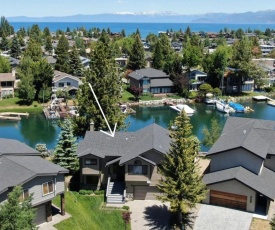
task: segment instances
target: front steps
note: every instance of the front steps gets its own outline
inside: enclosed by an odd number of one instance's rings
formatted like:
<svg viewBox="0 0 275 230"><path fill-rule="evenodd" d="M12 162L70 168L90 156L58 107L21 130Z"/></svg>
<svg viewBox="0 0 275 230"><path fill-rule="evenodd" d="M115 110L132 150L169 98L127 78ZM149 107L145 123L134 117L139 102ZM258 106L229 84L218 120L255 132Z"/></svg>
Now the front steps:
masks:
<svg viewBox="0 0 275 230"><path fill-rule="evenodd" d="M124 193L125 185L123 182L110 182L108 187L107 190L107 203L124 203L125 201Z"/></svg>

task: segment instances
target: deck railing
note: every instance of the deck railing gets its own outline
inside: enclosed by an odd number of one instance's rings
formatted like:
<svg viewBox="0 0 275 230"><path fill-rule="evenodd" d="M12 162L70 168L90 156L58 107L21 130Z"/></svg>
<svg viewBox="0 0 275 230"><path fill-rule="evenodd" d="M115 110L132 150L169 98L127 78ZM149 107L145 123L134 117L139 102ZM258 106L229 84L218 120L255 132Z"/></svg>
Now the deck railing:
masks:
<svg viewBox="0 0 275 230"><path fill-rule="evenodd" d="M110 175L108 178L108 179L106 191L106 197L108 197L108 192L109 186L111 179Z"/></svg>

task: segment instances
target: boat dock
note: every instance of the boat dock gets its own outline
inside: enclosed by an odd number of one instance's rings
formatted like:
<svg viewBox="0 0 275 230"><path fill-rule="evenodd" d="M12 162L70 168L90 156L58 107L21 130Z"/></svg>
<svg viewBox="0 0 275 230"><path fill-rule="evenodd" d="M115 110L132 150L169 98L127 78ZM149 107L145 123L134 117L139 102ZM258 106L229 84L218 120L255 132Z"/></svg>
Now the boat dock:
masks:
<svg viewBox="0 0 275 230"><path fill-rule="evenodd" d="M21 120L21 116L25 116L28 117L29 115L29 113L24 113L8 112L1 112L0 115L0 119L5 120L13 120L17 121Z"/></svg>
<svg viewBox="0 0 275 230"><path fill-rule="evenodd" d="M260 95L258 96L253 96L252 99L256 101L265 101L269 99L269 98L265 96Z"/></svg>

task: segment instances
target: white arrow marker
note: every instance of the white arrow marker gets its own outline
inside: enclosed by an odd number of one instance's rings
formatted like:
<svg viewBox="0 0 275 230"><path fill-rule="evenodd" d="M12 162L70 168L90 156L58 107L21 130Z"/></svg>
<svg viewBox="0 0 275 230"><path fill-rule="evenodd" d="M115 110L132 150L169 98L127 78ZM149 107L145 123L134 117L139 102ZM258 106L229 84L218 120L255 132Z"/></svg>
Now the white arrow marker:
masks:
<svg viewBox="0 0 275 230"><path fill-rule="evenodd" d="M111 130L110 126L103 111L99 102L95 94L91 84L89 82L88 84L93 94L102 114L109 129L110 133L106 132L102 130L99 130L102 132L112 137L114 137L116 128L117 127L117 123L115 123L115 126L113 132L112 129Z"/></svg>

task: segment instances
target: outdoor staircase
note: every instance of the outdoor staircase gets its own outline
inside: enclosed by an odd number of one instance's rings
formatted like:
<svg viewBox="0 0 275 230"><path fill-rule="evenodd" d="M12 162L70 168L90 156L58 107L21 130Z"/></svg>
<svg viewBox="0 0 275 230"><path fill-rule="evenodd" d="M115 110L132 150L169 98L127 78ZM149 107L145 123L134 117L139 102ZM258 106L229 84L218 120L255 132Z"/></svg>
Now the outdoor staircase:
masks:
<svg viewBox="0 0 275 230"><path fill-rule="evenodd" d="M124 192L125 188L125 184L122 182L110 182L107 189L107 203L124 203L125 201Z"/></svg>

